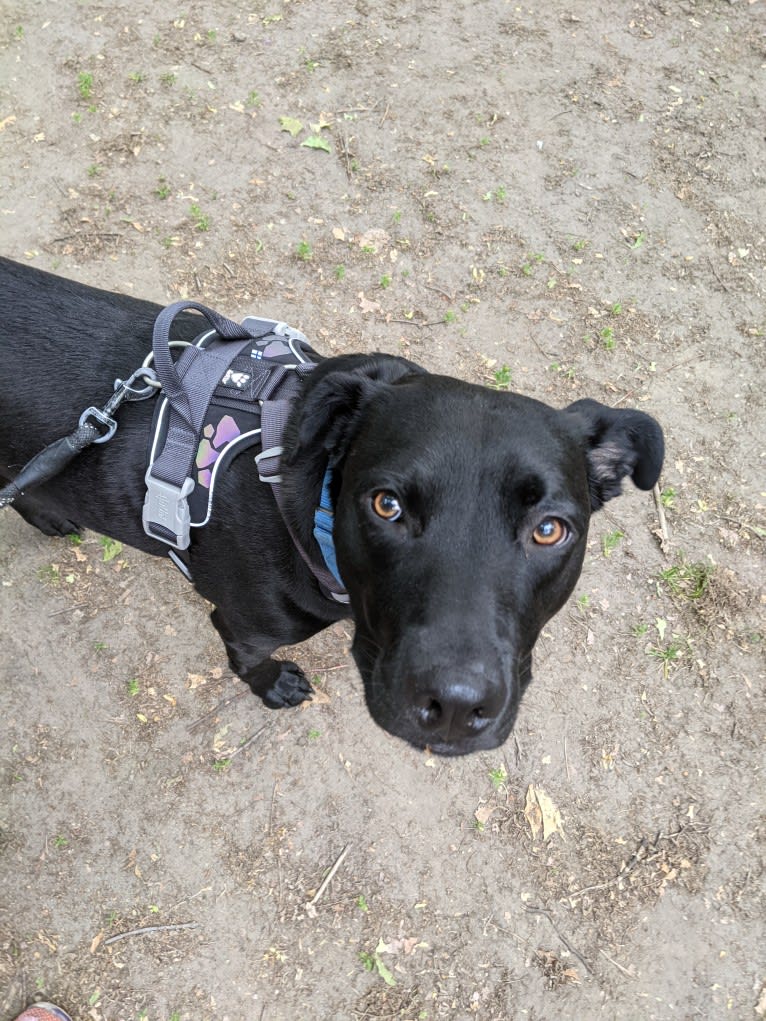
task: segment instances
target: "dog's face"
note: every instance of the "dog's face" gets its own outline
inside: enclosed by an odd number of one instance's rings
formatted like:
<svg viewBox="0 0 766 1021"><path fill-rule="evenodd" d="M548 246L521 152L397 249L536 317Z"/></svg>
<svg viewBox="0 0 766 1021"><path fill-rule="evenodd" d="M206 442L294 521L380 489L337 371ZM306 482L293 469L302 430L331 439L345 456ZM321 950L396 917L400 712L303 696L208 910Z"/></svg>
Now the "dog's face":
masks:
<svg viewBox="0 0 766 1021"><path fill-rule="evenodd" d="M654 485L662 460L662 434L653 420L639 412L616 412L588 400L561 412L519 395L492 391L444 377L407 375L394 382L336 380L345 396L333 411L328 386L322 387L339 479L335 510L335 538L338 561L357 624L353 652L364 682L367 703L374 719L389 732L441 754L461 754L502 745L512 727L522 692L530 678L531 651L543 625L566 602L580 574L591 511L619 491L621 478L628 473L645 489Z"/></svg>

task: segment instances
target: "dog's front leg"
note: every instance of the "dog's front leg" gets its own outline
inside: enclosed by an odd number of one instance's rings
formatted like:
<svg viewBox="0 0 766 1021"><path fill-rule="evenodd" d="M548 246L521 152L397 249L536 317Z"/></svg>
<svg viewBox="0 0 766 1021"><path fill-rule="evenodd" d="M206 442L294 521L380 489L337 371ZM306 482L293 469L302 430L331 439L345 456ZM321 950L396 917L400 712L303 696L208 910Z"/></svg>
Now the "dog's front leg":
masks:
<svg viewBox="0 0 766 1021"><path fill-rule="evenodd" d="M312 688L299 666L295 662L272 660L271 653L284 642L270 640L263 636L243 636L224 617L219 607L210 616L225 645L231 667L234 671L269 708L291 707L311 698Z"/></svg>

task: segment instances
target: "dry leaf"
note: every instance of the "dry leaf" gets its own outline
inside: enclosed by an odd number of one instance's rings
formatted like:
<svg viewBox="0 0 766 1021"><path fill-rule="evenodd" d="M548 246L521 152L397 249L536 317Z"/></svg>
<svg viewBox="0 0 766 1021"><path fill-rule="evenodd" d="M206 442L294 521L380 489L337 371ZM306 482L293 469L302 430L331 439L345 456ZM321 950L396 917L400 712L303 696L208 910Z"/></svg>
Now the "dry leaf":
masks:
<svg viewBox="0 0 766 1021"><path fill-rule="evenodd" d="M543 840L547 841L554 833L558 833L564 838L561 815L556 805L545 791L530 784L526 794L524 813L532 831L533 838L537 839L542 831Z"/></svg>
<svg viewBox="0 0 766 1021"><path fill-rule="evenodd" d="M90 945L90 953L93 954L96 952L99 946L104 938L104 933L102 929L93 939Z"/></svg>
<svg viewBox="0 0 766 1021"><path fill-rule="evenodd" d="M372 312L381 312L381 307L379 303L368 299L365 297L364 292L359 292L358 295L360 307L363 313Z"/></svg>
<svg viewBox="0 0 766 1021"><path fill-rule="evenodd" d="M480 827L483 827L489 820L494 812L497 811L497 806L484 805L480 807L475 811L474 815Z"/></svg>
<svg viewBox="0 0 766 1021"><path fill-rule="evenodd" d="M187 687L191 690L193 690L207 682L207 678L203 675L187 673Z"/></svg>

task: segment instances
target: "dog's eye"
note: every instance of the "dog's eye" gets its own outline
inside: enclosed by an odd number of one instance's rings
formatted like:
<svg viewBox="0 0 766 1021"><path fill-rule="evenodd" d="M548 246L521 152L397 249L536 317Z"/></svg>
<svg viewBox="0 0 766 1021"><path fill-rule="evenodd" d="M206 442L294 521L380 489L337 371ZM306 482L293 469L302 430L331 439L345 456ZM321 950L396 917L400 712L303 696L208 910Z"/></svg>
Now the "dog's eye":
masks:
<svg viewBox="0 0 766 1021"><path fill-rule="evenodd" d="M402 508L397 498L393 493L384 490L374 493L372 500L372 506L375 513L380 517L389 522L395 521L402 515Z"/></svg>
<svg viewBox="0 0 766 1021"><path fill-rule="evenodd" d="M553 517L547 517L540 522L533 532L533 539L536 544L547 546L559 545L565 541L569 534L568 526L560 519Z"/></svg>

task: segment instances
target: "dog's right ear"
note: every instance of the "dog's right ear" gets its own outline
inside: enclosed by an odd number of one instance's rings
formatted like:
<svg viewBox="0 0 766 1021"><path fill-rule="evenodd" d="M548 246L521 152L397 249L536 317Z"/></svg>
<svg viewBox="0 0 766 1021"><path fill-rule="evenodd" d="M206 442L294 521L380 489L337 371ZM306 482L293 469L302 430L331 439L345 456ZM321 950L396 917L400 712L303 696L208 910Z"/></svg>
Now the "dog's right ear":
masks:
<svg viewBox="0 0 766 1021"><path fill-rule="evenodd" d="M421 367L401 357L383 354L339 356L322 363L310 374L304 398L299 407L297 425L298 448L319 444L327 452L331 466L337 463L344 455L364 407L385 389L405 376L426 373Z"/></svg>

